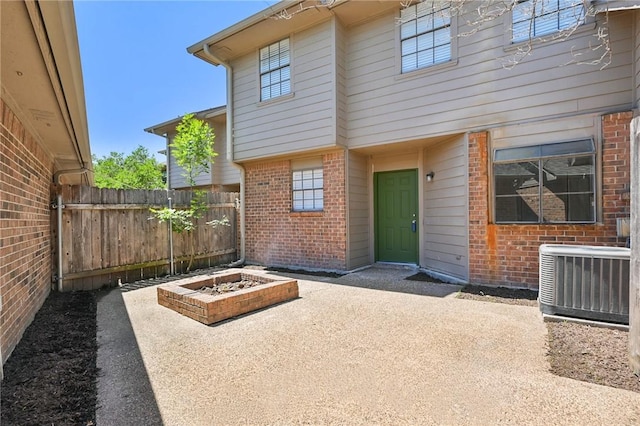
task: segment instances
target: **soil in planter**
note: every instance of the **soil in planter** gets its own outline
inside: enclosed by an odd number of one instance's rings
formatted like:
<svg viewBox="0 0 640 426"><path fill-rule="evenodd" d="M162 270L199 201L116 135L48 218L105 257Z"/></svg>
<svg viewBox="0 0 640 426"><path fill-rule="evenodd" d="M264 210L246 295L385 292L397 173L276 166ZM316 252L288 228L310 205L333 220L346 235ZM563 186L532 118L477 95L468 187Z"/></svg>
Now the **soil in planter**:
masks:
<svg viewBox="0 0 640 426"><path fill-rule="evenodd" d="M213 286L204 286L196 291L198 291L205 294L212 295L224 294L240 290L257 286L262 284L264 284L258 281L244 279L244 280L232 282L223 283Z"/></svg>

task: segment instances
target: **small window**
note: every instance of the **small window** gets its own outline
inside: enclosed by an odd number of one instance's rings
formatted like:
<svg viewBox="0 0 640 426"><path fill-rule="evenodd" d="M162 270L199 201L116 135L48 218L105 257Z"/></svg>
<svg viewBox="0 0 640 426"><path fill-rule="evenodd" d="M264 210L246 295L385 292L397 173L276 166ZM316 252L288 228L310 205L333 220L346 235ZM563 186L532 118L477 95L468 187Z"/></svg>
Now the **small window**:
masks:
<svg viewBox="0 0 640 426"><path fill-rule="evenodd" d="M259 54L260 58L260 75L261 101L265 101L280 96L285 95L291 92L290 57L290 46L289 39L284 39L261 49Z"/></svg>
<svg viewBox="0 0 640 426"><path fill-rule="evenodd" d="M595 222L596 215L595 184L595 147L591 139L577 141L495 150L493 164L495 202L495 223L590 223Z"/></svg>
<svg viewBox="0 0 640 426"><path fill-rule="evenodd" d="M574 27L584 22L584 7L583 0L522 0L512 9L512 42L516 43L543 36Z"/></svg>
<svg viewBox="0 0 640 426"><path fill-rule="evenodd" d="M323 168L315 168L317 169L299 170L293 171L292 178L292 205L294 211L319 211L323 209Z"/></svg>
<svg viewBox="0 0 640 426"><path fill-rule="evenodd" d="M451 60L451 27L450 8L443 3L437 2L423 2L404 8L401 12L400 41L401 45L401 67L402 73L408 72Z"/></svg>

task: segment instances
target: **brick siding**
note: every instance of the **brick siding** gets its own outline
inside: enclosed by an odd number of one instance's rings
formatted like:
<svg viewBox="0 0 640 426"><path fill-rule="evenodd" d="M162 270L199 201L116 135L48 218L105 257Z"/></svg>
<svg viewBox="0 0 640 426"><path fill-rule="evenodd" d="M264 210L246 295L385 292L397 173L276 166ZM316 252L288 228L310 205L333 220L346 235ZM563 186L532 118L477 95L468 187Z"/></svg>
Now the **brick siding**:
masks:
<svg viewBox="0 0 640 426"><path fill-rule="evenodd" d="M320 212L292 212L292 172L289 160L255 164L246 166L246 262L272 266L279 266L336 270L346 270L346 220L345 197L345 160L343 151L323 155L324 197L324 210Z"/></svg>
<svg viewBox="0 0 640 426"><path fill-rule="evenodd" d="M0 128L0 293L2 300L0 315L0 346L3 364L8 358L49 293L51 284L52 240L49 204L50 200L50 184L53 172L52 161L7 105L0 99L0 114L2 121Z"/></svg>
<svg viewBox="0 0 640 426"><path fill-rule="evenodd" d="M549 243L589 245L624 246L626 239L616 237L616 218L630 216L630 123L633 116L632 111L602 116L602 192L602 222L584 225L576 224L567 225L551 224L515 225L492 224L489 209L491 203L489 188L490 179L488 169L490 159L487 132L471 134L469 138L469 270L471 282L493 285L511 285L538 288L538 252L540 244Z"/></svg>

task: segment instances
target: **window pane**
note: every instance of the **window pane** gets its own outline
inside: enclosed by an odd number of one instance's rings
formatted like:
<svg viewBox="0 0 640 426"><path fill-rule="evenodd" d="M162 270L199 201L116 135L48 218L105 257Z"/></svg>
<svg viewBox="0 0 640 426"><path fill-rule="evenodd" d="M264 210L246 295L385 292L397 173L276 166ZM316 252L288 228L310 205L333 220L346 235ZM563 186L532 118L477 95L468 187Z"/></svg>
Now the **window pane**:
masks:
<svg viewBox="0 0 640 426"><path fill-rule="evenodd" d="M401 26L401 39L403 39L415 36L417 34L416 29L416 22L414 21L404 22L404 18L402 18L404 23Z"/></svg>
<svg viewBox="0 0 640 426"><path fill-rule="evenodd" d="M526 198L518 197L498 197L495 204L496 206L496 222L529 222L538 223L538 218L539 203L537 197L530 197Z"/></svg>
<svg viewBox="0 0 640 426"><path fill-rule="evenodd" d="M425 34L411 40L414 44L417 39L417 49L418 51L422 51L428 49L433 48L434 44L434 37L433 33L428 33L430 34ZM411 53L408 50L407 53Z"/></svg>
<svg viewBox="0 0 640 426"><path fill-rule="evenodd" d="M260 61L260 72L263 73L268 72L269 70L269 63L268 59L265 59Z"/></svg>
<svg viewBox="0 0 640 426"><path fill-rule="evenodd" d="M558 14L556 13L549 14L543 15L535 19L534 25L535 29L534 35L539 36L549 34L554 32L558 30Z"/></svg>
<svg viewBox="0 0 640 426"><path fill-rule="evenodd" d="M415 53L417 50L416 38L410 38L412 39L402 41L402 50L403 54L407 55L410 54Z"/></svg>
<svg viewBox="0 0 640 426"><path fill-rule="evenodd" d="M533 37L546 35L581 24L584 20L584 6L582 0L539 0L535 1L527 0L521 2L512 9L512 42L521 41Z"/></svg>
<svg viewBox="0 0 640 426"><path fill-rule="evenodd" d="M436 46L449 45L450 41L450 32L448 28L442 28L444 29L437 30L434 34L434 43L432 43Z"/></svg>
<svg viewBox="0 0 640 426"><path fill-rule="evenodd" d="M545 222L592 222L595 220L594 211L594 205L593 194L555 194L550 191L545 190L543 197L543 216Z"/></svg>
<svg viewBox="0 0 640 426"><path fill-rule="evenodd" d="M321 210L323 205L322 199L323 195L323 173L322 169L313 169L311 170L294 171L292 175L293 179L293 194L292 203L294 210Z"/></svg>
<svg viewBox="0 0 640 426"><path fill-rule="evenodd" d="M450 21L448 17L441 11L442 12L437 12L434 16L433 28L436 29L442 28L448 26Z"/></svg>
<svg viewBox="0 0 640 426"><path fill-rule="evenodd" d="M450 58L450 54L451 50L449 45L444 45L442 46L436 47L434 51L434 63L438 63L448 61Z"/></svg>
<svg viewBox="0 0 640 426"><path fill-rule="evenodd" d="M290 78L290 67L288 66L281 68L280 73L281 80L289 80Z"/></svg>
<svg viewBox="0 0 640 426"><path fill-rule="evenodd" d="M541 151L540 156L550 156L585 153L591 153L595 152L595 147L593 141L590 139L583 139L585 140L541 145Z"/></svg>
<svg viewBox="0 0 640 426"><path fill-rule="evenodd" d="M415 5L407 7L401 10L401 18L403 22L408 22L406 21L414 20L416 17L416 5Z"/></svg>
<svg viewBox="0 0 640 426"><path fill-rule="evenodd" d="M540 157L541 149L539 145L534 145L532 146L521 147L515 148L499 149L495 151L494 156L494 160L497 161L512 160L533 158Z"/></svg>
<svg viewBox="0 0 640 426"><path fill-rule="evenodd" d="M527 20L522 22L513 24L512 35L512 41L516 42L525 40L529 39L530 34L528 34L534 30L529 26L530 24Z"/></svg>
<svg viewBox="0 0 640 426"><path fill-rule="evenodd" d="M416 20L416 34L419 34L434 30L433 15L427 15Z"/></svg>
<svg viewBox="0 0 640 426"><path fill-rule="evenodd" d="M496 208L495 217L496 221L508 222L533 221L533 214L541 215L540 221L557 223L578 222L593 222L595 218L595 152L584 155L565 156L567 152L595 150L592 139L576 141L501 150L495 151L495 158L513 157L517 154L531 155L537 147L538 154L561 154L550 158L549 156L523 161L503 163L494 163L494 190L496 198L495 204Z"/></svg>
<svg viewBox="0 0 640 426"><path fill-rule="evenodd" d="M449 8L445 7L434 12L431 2L423 2L411 7L412 12L402 12L401 17L404 23L401 27L401 41L402 73L430 66L436 63L451 60L451 42ZM414 12L418 11L417 18Z"/></svg>
<svg viewBox="0 0 640 426"><path fill-rule="evenodd" d="M291 91L290 81L288 80L286 80L281 83L281 92L280 94L282 95L290 93Z"/></svg>
<svg viewBox="0 0 640 426"><path fill-rule="evenodd" d="M260 50L261 96L261 100L267 100L290 92L290 70L289 65L290 59L289 44L289 40L287 39L270 45Z"/></svg>
<svg viewBox="0 0 640 426"><path fill-rule="evenodd" d="M267 100L271 98L271 96L270 87L266 87L261 90L261 99L263 100Z"/></svg>
<svg viewBox="0 0 640 426"><path fill-rule="evenodd" d="M526 222L537 221L540 204L539 199L538 164L534 162L521 162L519 163L497 164L494 167L494 176L496 199L496 221L507 222Z"/></svg>
<svg viewBox="0 0 640 426"><path fill-rule="evenodd" d="M417 56L416 54L412 54L406 56L402 58L402 72L405 72L410 71L416 69L417 65L416 66Z"/></svg>
<svg viewBox="0 0 640 426"><path fill-rule="evenodd" d="M265 74L261 75L261 85L262 87L269 86L271 82L270 73Z"/></svg>

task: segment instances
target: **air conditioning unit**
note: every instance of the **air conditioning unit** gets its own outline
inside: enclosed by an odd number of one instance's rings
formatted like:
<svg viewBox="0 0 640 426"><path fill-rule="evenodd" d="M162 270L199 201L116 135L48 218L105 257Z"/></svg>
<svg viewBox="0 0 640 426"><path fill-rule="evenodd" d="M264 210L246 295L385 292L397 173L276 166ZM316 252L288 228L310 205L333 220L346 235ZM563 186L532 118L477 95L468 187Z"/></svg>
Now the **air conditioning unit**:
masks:
<svg viewBox="0 0 640 426"><path fill-rule="evenodd" d="M582 246L544 244L539 247L539 303L542 313L625 324L629 324L630 249L618 247Z"/></svg>

